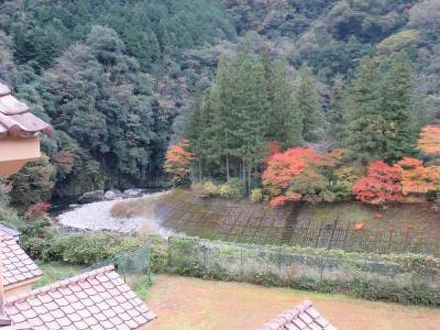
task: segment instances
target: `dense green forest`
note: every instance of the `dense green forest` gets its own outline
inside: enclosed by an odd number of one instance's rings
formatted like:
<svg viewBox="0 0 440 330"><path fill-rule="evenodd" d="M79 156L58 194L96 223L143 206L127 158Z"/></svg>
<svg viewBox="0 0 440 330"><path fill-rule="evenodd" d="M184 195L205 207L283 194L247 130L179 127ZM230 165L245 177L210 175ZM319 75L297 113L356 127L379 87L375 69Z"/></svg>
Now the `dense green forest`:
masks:
<svg viewBox="0 0 440 330"><path fill-rule="evenodd" d="M416 145L421 126L440 120L438 109L440 93L440 3L435 0L243 0L152 0L56 1L32 0L0 1L0 79L13 87L17 97L27 102L35 113L51 123L56 130L54 136L43 138L44 158L39 162L28 165L19 173L7 180L13 185L12 200L27 204L56 197L66 197L99 188L119 188L160 185L164 183L163 165L166 148L184 137L189 139L191 151L196 155L194 175L224 180L238 176L249 188L259 185L259 176L271 142L279 141L281 150L294 146L334 144L348 150L346 157L350 162L363 164L372 159L381 159L389 164L417 154ZM383 123L381 132L370 125L379 117Z"/></svg>

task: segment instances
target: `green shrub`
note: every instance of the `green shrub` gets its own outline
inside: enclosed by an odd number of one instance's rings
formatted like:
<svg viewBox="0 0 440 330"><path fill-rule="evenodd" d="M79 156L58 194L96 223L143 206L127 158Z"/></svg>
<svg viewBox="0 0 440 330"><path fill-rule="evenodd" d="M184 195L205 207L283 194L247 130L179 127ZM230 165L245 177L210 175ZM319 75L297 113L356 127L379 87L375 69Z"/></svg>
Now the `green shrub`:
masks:
<svg viewBox="0 0 440 330"><path fill-rule="evenodd" d="M2 182L0 177L0 207L6 207L9 203L9 196L6 188L4 184Z"/></svg>
<svg viewBox="0 0 440 330"><path fill-rule="evenodd" d="M96 234L80 235L74 235L61 239L63 261L75 264L92 264L106 260L120 253L133 250L142 246L142 241L139 239L119 235L111 233L94 233Z"/></svg>
<svg viewBox="0 0 440 330"><path fill-rule="evenodd" d="M240 199L242 196L242 187L240 182L237 178L233 178L228 182L224 184L222 184L219 188L219 195L224 198L233 199Z"/></svg>
<svg viewBox="0 0 440 330"><path fill-rule="evenodd" d="M263 201L263 193L261 188L255 188L251 190L250 199L253 203L259 203Z"/></svg>
<svg viewBox="0 0 440 330"><path fill-rule="evenodd" d="M0 204L0 223L4 224L17 229L23 225L23 222L18 215L16 211L12 209Z"/></svg>
<svg viewBox="0 0 440 330"><path fill-rule="evenodd" d="M219 185L211 181L207 181L202 184L202 190L204 194L208 197L220 197L228 199L240 199L242 196L242 187L240 181L236 178L232 178L229 182Z"/></svg>
<svg viewBox="0 0 440 330"><path fill-rule="evenodd" d="M207 181L202 184L202 188L204 192L204 193L208 195L208 197L214 197L219 195L219 186L217 185L212 181Z"/></svg>
<svg viewBox="0 0 440 330"><path fill-rule="evenodd" d="M156 235L150 235L144 238L146 246L148 246L149 250L149 256L150 268L151 272L155 273L159 273L167 271L168 259L168 249L163 237Z"/></svg>

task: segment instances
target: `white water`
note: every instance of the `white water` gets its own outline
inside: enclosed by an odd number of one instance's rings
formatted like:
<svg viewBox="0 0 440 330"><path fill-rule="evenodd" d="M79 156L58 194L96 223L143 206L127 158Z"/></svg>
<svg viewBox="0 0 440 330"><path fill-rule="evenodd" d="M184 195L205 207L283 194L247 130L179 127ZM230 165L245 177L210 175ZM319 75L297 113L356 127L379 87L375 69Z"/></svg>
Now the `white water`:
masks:
<svg viewBox="0 0 440 330"><path fill-rule="evenodd" d="M161 225L160 220L153 217L143 216L128 218L116 218L111 215L111 210L114 204L126 201L130 201L142 199L150 203L167 192L159 192L150 194L137 198L132 198L121 200L103 201L86 204L78 206L71 210L62 213L57 218L61 225L81 229L85 229L94 231L109 230L127 234L131 234L141 231L156 232L166 237L173 233Z"/></svg>

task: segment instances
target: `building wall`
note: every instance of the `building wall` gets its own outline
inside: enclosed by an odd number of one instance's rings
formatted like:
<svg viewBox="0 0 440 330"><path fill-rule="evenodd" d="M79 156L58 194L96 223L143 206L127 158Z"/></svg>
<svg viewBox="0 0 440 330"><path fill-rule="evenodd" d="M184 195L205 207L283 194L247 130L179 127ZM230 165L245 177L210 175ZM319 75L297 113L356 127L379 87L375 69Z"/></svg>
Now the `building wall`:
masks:
<svg viewBox="0 0 440 330"><path fill-rule="evenodd" d="M27 293L28 293L32 290L32 286L33 282L31 283L26 283L22 285L12 288L5 288L5 296L6 300L7 300L12 297Z"/></svg>
<svg viewBox="0 0 440 330"><path fill-rule="evenodd" d="M19 170L25 163L36 159L40 158L40 146L38 137L22 138L8 136L0 140L0 176L4 176L12 174Z"/></svg>

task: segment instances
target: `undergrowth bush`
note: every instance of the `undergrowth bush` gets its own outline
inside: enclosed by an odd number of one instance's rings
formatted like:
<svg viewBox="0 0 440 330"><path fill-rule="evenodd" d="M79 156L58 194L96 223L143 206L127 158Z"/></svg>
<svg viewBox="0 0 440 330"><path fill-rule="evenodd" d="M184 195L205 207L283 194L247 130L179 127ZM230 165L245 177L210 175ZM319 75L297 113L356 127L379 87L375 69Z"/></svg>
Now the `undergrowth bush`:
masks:
<svg viewBox="0 0 440 330"><path fill-rule="evenodd" d="M205 181L201 186L204 193L209 197L214 197L219 195L219 185L218 185L212 181Z"/></svg>
<svg viewBox="0 0 440 330"><path fill-rule="evenodd" d="M100 234L75 235L65 238L61 238L58 244L61 244L62 255L63 261L75 264L93 264L110 258L122 252L133 250L141 246L142 244L141 240L134 238L121 236L117 234L99 233Z"/></svg>
<svg viewBox="0 0 440 330"><path fill-rule="evenodd" d="M250 199L253 203L259 203L263 201L263 193L261 188L255 188L251 190Z"/></svg>
<svg viewBox="0 0 440 330"><path fill-rule="evenodd" d="M233 199L240 199L242 196L242 187L240 182L237 178L233 178L228 182L221 185L220 184L219 191L219 195L224 198Z"/></svg>
<svg viewBox="0 0 440 330"><path fill-rule="evenodd" d="M199 188L201 187L202 192L208 197L219 197L229 199L240 199L243 195L243 189L239 179L233 177L230 181L223 184L217 184L212 181L207 181L202 184Z"/></svg>

